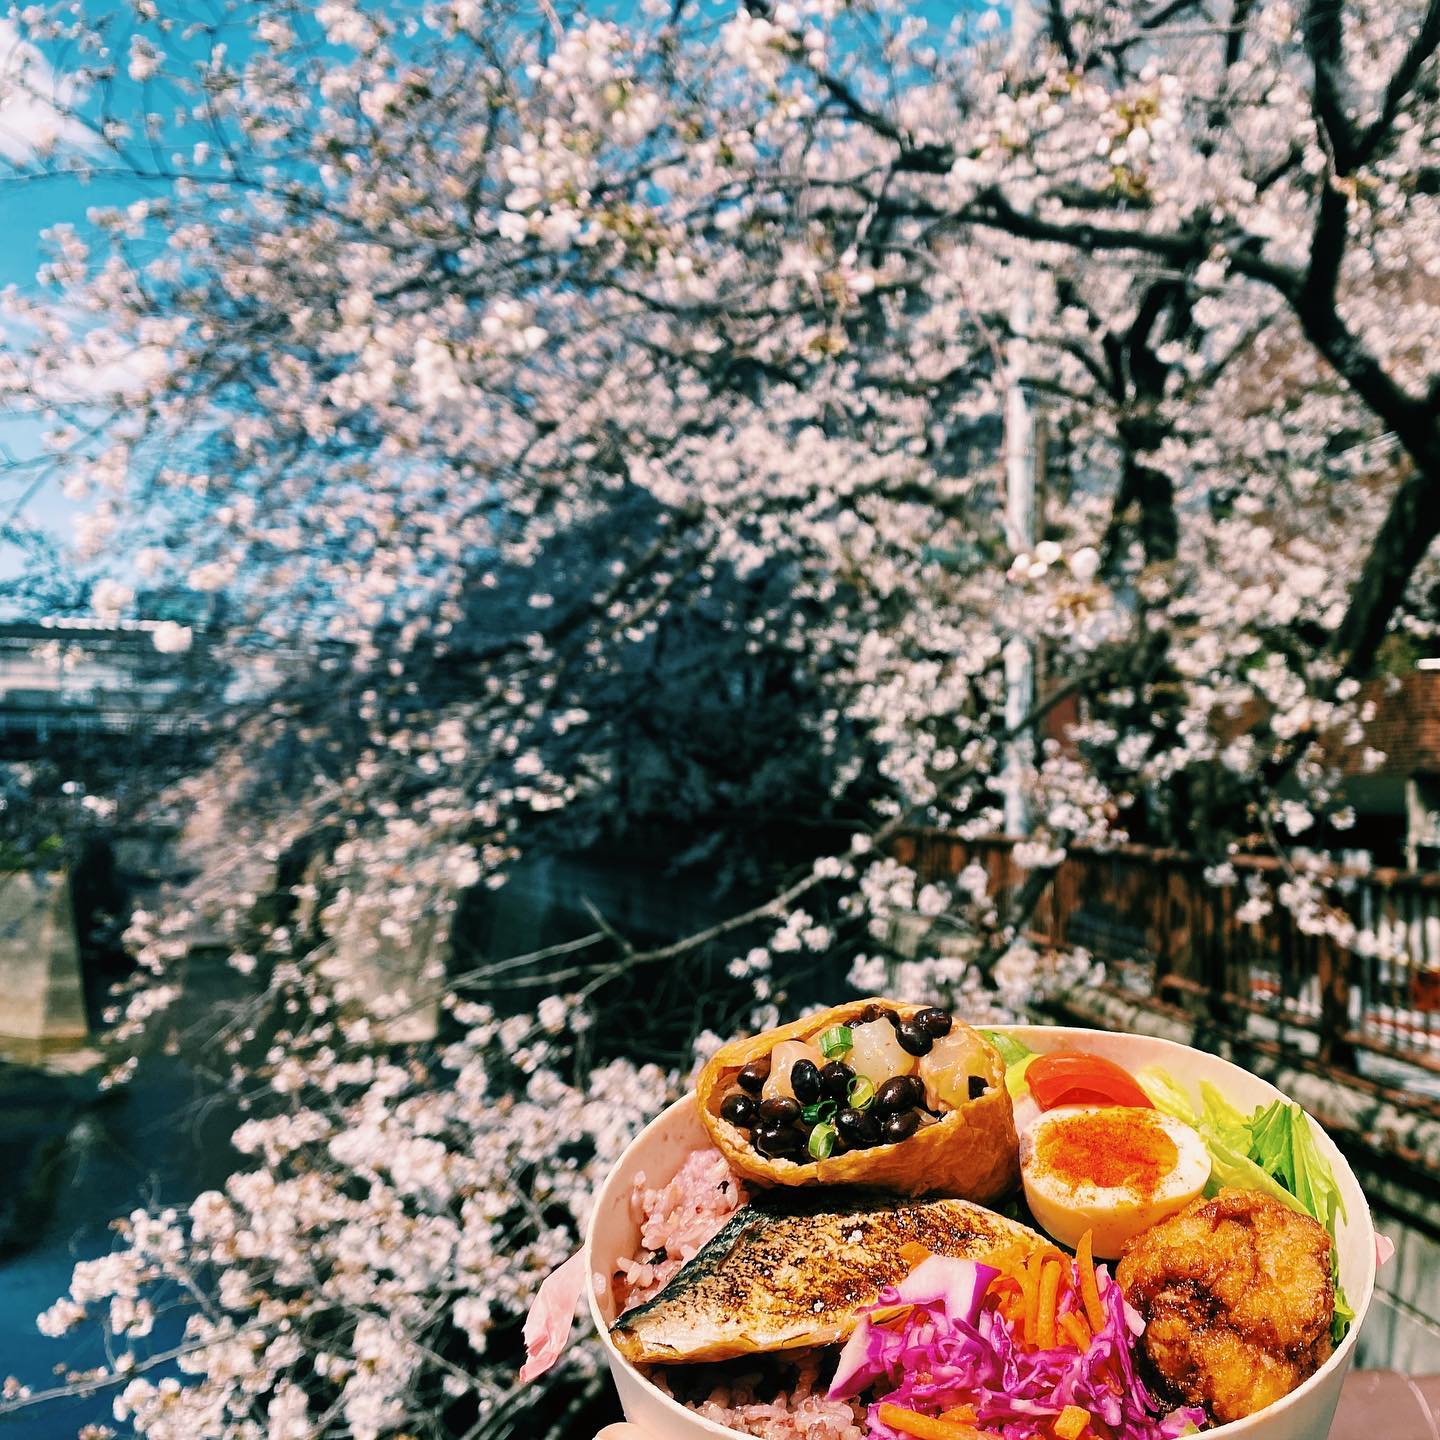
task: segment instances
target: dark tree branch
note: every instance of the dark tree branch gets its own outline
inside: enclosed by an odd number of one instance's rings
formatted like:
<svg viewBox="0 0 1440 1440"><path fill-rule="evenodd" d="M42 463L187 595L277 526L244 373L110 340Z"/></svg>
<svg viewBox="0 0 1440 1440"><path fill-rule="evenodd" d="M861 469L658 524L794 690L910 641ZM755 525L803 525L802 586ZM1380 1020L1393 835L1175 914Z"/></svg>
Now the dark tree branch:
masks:
<svg viewBox="0 0 1440 1440"><path fill-rule="evenodd" d="M1358 142L1358 162L1364 164L1372 158L1389 137L1400 108L1411 91L1423 67L1440 50L1440 0L1430 0L1419 30L1388 85L1379 115L1365 131Z"/></svg>
<svg viewBox="0 0 1440 1440"><path fill-rule="evenodd" d="M1402 601L1411 576L1440 531L1440 438L1432 435L1431 454L1427 469L1416 468L1401 482L1355 586L1345 616L1335 634L1331 649L1342 658L1346 673L1361 676L1369 671L1392 616Z"/></svg>
<svg viewBox="0 0 1440 1440"><path fill-rule="evenodd" d="M1317 124L1328 142L1336 174L1349 175L1357 162L1358 144L1353 125L1345 105L1345 71L1343 51L1343 8L1338 0L1309 0L1304 21L1305 46L1314 69L1315 78L1312 94L1312 107Z"/></svg>
<svg viewBox="0 0 1440 1440"><path fill-rule="evenodd" d="M1185 12L1199 7L1200 0L1168 0L1139 20L1132 32L1102 46L1100 51L1090 57L1086 64L1086 70L1095 69L1101 62L1101 55L1109 55L1117 64L1117 69L1123 68L1120 63L1128 50L1149 38L1153 32Z"/></svg>
<svg viewBox="0 0 1440 1440"><path fill-rule="evenodd" d="M1242 55L1247 24L1254 8L1255 0L1235 0L1225 44L1225 65L1227 70L1238 63Z"/></svg>
<svg viewBox="0 0 1440 1440"><path fill-rule="evenodd" d="M1075 45L1068 17L1065 12L1063 0L1049 0L1048 9L1048 28L1054 42L1065 57L1068 64L1072 67L1079 65L1079 54Z"/></svg>
<svg viewBox="0 0 1440 1440"><path fill-rule="evenodd" d="M994 228L1019 237L1042 242L1054 242L1082 250L1132 251L1155 256L1182 265L1202 260L1210 239L1204 230L1181 232L1160 232L1100 224L1087 220L1051 220L1015 208L997 187L982 192L965 208L954 215L956 221Z"/></svg>
<svg viewBox="0 0 1440 1440"><path fill-rule="evenodd" d="M1200 0L1168 0L1139 21L1139 28L1143 31L1149 32L1159 28L1186 11L1197 8Z"/></svg>
<svg viewBox="0 0 1440 1440"><path fill-rule="evenodd" d="M1326 184L1322 192L1312 233L1309 267L1299 295L1298 307L1303 311L1334 309L1341 265L1348 237L1348 220L1349 206L1347 196L1332 182Z"/></svg>

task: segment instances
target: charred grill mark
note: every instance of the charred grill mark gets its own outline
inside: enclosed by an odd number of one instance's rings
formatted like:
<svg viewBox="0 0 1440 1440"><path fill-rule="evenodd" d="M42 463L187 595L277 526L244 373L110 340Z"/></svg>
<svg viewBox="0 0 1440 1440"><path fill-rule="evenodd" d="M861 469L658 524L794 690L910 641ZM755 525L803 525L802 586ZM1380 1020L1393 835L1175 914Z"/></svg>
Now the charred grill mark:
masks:
<svg viewBox="0 0 1440 1440"><path fill-rule="evenodd" d="M731 1354L839 1338L849 1332L859 1307L873 1303L883 1287L900 1282L909 1268L899 1252L906 1243L918 1243L938 1254L975 1258L1027 1231L964 1201L937 1200L902 1203L872 1193L831 1191L820 1195L762 1195L742 1210L679 1272L664 1290L617 1321L611 1332L628 1354L641 1350L652 1360L662 1348L678 1360L691 1351L724 1349Z"/></svg>

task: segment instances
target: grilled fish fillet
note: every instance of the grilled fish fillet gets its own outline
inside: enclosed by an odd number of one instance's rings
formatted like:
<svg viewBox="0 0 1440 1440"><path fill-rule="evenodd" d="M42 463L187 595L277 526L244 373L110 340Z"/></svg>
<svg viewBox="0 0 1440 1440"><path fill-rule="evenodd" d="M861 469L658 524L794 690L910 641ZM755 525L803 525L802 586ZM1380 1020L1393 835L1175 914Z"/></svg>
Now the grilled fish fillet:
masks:
<svg viewBox="0 0 1440 1440"><path fill-rule="evenodd" d="M825 1191L770 1191L740 1209L655 1297L622 1315L609 1332L620 1353L636 1363L696 1362L828 1344L846 1339L856 1326L859 1308L876 1303L881 1289L902 1279L912 1267L899 1253L907 1241L948 1257L981 1260L1017 1243L1038 1244L1041 1238L1024 1226L964 1199L901 1200L868 1192L829 1189Z"/></svg>

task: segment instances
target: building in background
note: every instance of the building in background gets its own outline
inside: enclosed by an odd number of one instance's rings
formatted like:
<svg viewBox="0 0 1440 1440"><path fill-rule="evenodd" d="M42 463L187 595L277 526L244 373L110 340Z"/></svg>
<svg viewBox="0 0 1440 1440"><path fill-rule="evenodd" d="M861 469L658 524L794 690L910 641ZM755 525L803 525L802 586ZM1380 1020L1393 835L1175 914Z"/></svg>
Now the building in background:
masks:
<svg viewBox="0 0 1440 1440"><path fill-rule="evenodd" d="M127 619L75 616L0 621L0 754L8 758L46 752L54 745L82 737L161 737L194 735L205 728L205 699L219 676L214 650L219 633L218 616L205 597L168 593L142 598L148 619Z"/></svg>
<svg viewBox="0 0 1440 1440"><path fill-rule="evenodd" d="M1407 674L1381 676L1364 682L1357 698L1363 723L1360 739L1354 745L1331 744L1329 758L1343 776L1345 799L1354 813L1354 824L1343 830L1326 826L1307 837L1311 846L1349 863L1440 872L1440 659L1422 660ZM1068 748L1071 727L1089 717L1084 700L1071 696L1058 703L1046 717L1043 734ZM1261 723L1264 713L1262 702L1253 701L1236 714L1216 718L1216 728L1226 741L1243 735Z"/></svg>
<svg viewBox="0 0 1440 1440"><path fill-rule="evenodd" d="M1424 870L1440 869L1440 662L1421 662L1411 674L1368 681L1359 695L1366 716L1364 745L1345 751L1341 761L1347 795L1357 814L1353 846L1369 853L1374 863Z"/></svg>

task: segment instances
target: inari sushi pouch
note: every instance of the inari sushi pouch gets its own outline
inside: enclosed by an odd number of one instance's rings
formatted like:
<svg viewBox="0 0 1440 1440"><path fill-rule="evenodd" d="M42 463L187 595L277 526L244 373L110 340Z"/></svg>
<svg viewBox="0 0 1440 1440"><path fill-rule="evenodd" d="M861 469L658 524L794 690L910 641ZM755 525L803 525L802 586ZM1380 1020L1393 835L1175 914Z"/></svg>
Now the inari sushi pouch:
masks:
<svg viewBox="0 0 1440 1440"><path fill-rule="evenodd" d="M941 1009L877 1000L861 1000L828 1009L785 1026L725 1045L710 1059L697 1080L697 1099L704 1127L734 1170L745 1180L763 1186L863 1185L911 1195L939 1192L989 1205L1015 1188L1019 1178L1017 1136L1002 1056L978 1032Z"/></svg>

